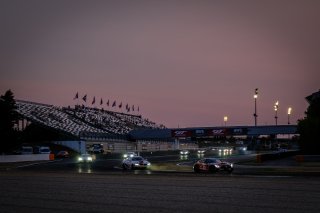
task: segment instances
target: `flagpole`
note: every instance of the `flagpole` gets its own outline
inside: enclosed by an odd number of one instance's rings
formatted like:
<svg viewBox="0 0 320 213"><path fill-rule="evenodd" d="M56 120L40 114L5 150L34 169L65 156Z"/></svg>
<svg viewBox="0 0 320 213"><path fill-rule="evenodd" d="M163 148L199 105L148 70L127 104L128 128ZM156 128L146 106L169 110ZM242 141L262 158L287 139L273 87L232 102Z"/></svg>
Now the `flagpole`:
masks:
<svg viewBox="0 0 320 213"><path fill-rule="evenodd" d="M85 94L82 99L85 103L83 105L85 109L86 106L87 94Z"/></svg>
<svg viewBox="0 0 320 213"><path fill-rule="evenodd" d="M78 95L79 97L78 93L78 91L73 99L74 101L76 98L76 105L78 102ZM74 108L75 108L75 107L74 106Z"/></svg>
<svg viewBox="0 0 320 213"><path fill-rule="evenodd" d="M100 98L100 107L102 111L103 107L101 106L103 101L102 102L102 98Z"/></svg>
<svg viewBox="0 0 320 213"><path fill-rule="evenodd" d="M120 111L121 114L122 112L122 100L119 105Z"/></svg>

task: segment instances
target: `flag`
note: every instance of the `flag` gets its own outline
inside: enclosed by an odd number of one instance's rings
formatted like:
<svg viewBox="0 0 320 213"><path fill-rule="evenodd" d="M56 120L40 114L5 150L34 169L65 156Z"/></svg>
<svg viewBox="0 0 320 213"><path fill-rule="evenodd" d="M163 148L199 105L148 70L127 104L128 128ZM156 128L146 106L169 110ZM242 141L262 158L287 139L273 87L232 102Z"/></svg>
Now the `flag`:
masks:
<svg viewBox="0 0 320 213"><path fill-rule="evenodd" d="M116 101L114 101L112 105L112 107L116 106Z"/></svg>
<svg viewBox="0 0 320 213"><path fill-rule="evenodd" d="M109 100L108 98L107 105L108 107L109 105Z"/></svg>
<svg viewBox="0 0 320 213"><path fill-rule="evenodd" d="M134 111L134 105L132 105L132 111Z"/></svg>
<svg viewBox="0 0 320 213"><path fill-rule="evenodd" d="M78 99L78 92L77 92L74 98L75 99L73 100Z"/></svg>
<svg viewBox="0 0 320 213"><path fill-rule="evenodd" d="M119 106L119 108L122 108L122 101Z"/></svg>
<svg viewBox="0 0 320 213"><path fill-rule="evenodd" d="M103 99L101 97L100 104L101 106L103 103Z"/></svg>
<svg viewBox="0 0 320 213"><path fill-rule="evenodd" d="M95 95L92 102L92 106L95 102Z"/></svg>
<svg viewBox="0 0 320 213"><path fill-rule="evenodd" d="M83 95L85 96L82 98L85 103L87 99L87 95Z"/></svg>
<svg viewBox="0 0 320 213"><path fill-rule="evenodd" d="M126 104L126 109L128 112L128 104Z"/></svg>

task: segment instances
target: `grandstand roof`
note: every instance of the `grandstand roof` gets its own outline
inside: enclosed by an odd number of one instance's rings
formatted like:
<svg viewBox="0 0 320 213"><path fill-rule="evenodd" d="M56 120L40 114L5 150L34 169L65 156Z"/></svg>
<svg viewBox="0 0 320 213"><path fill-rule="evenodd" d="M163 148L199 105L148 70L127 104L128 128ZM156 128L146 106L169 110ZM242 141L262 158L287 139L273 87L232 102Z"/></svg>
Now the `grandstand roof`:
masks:
<svg viewBox="0 0 320 213"><path fill-rule="evenodd" d="M154 139L158 139L165 140L172 139L171 130L172 129L136 129L138 130L134 130L129 133L130 137L137 140L146 140L150 139L150 140Z"/></svg>
<svg viewBox="0 0 320 213"><path fill-rule="evenodd" d="M297 125L275 125L273 126L256 126L248 127L248 134L246 134L250 136L263 135L268 135L287 134L297 134Z"/></svg>

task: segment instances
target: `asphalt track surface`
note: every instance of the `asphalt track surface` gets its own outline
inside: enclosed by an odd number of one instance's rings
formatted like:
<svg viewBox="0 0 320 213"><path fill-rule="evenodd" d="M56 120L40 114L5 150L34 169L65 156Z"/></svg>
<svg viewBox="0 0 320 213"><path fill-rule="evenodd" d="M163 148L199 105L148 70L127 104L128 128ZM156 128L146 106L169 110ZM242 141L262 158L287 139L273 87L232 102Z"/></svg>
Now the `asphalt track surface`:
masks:
<svg viewBox="0 0 320 213"><path fill-rule="evenodd" d="M16 170L0 173L0 185L1 191L0 200L1 212L88 212L274 212L319 212L320 206L320 182L318 178L312 177L292 177L244 176L215 175L199 174L177 174L169 173L146 175L148 174L136 174L132 172L120 173L75 173L53 172L32 172Z"/></svg>
<svg viewBox="0 0 320 213"><path fill-rule="evenodd" d="M320 177L306 176L256 175L246 175L245 170L231 174L224 173L214 174L196 174L191 171L192 164L174 157L164 158L151 158L156 166L150 171L139 170L131 171L122 171L120 167L121 159L98 159L92 164L77 164L74 159L66 159L48 163L28 164L0 171L0 213L11 212L274 212L319 212L320 206ZM169 166L184 162L181 170L171 170L173 167L163 167L162 161L167 161Z"/></svg>

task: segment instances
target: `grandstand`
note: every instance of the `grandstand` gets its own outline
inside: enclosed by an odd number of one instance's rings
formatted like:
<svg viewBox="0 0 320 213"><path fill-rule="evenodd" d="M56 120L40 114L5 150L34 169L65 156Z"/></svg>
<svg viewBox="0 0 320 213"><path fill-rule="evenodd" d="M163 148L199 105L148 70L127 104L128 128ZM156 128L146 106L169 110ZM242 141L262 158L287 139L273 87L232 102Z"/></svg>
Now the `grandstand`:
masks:
<svg viewBox="0 0 320 213"><path fill-rule="evenodd" d="M66 146L82 153L88 151L88 147L97 144L102 145L105 152L142 151L173 150L180 149L180 147L194 147L196 140L205 138L212 141L214 138L233 137L245 137L252 142L256 138L266 135L276 139L278 135L286 135L286 139L293 135L297 134L297 125L257 126L239 126L217 127L197 127L170 129L144 118L140 115L135 115L94 108L77 105L73 107L59 107L51 105L19 100L16 100L17 111L21 117L21 121L27 121L52 130L60 136L56 141L50 141L53 143ZM22 124L23 130L27 125Z"/></svg>
<svg viewBox="0 0 320 213"><path fill-rule="evenodd" d="M51 143L67 146L81 153L87 152L89 147L97 144L101 145L106 153L113 152L140 151L176 150L182 148L193 148L197 146L198 142L223 141L227 139L244 139L253 147L258 144L263 139L264 143L268 140L269 144L276 143L281 139L291 142L295 142L295 137L299 134L297 125L289 125L253 126L224 126L202 127L176 128L170 129L144 118L140 115L129 114L77 105L73 107L59 107L52 105L44 104L20 100L16 100L17 113L21 116L21 120L17 124L17 129L24 129L30 122L54 131L53 136L57 131L57 137L52 137ZM309 103L319 98L319 91L305 98ZM78 98L78 94L74 98ZM25 126L25 119L27 122Z"/></svg>
<svg viewBox="0 0 320 213"><path fill-rule="evenodd" d="M76 105L75 107L60 107L44 104L20 100L16 100L17 111L22 117L28 121L36 123L40 125L45 126L57 131L74 136L80 139L83 137L103 137L115 135L125 136L131 131L135 129L157 129L164 128L163 124L162 126L141 117L141 115L134 115L122 113Z"/></svg>

